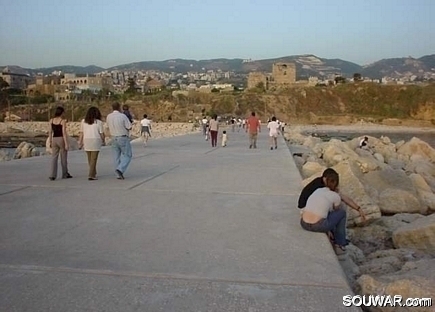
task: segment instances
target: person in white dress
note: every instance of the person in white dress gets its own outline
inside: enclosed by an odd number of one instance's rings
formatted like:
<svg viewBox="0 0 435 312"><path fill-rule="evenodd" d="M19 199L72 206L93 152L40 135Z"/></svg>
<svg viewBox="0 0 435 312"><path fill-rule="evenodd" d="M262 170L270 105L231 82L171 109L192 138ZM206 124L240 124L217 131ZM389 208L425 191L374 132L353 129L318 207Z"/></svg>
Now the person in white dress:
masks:
<svg viewBox="0 0 435 312"><path fill-rule="evenodd" d="M99 152L101 148L105 143L105 137L103 128L103 124L101 120L101 113L97 107L90 107L87 112L86 116L81 122L81 127L79 139L79 148L84 149L87 155L89 169L88 178L89 181L97 180L97 173L96 168Z"/></svg>

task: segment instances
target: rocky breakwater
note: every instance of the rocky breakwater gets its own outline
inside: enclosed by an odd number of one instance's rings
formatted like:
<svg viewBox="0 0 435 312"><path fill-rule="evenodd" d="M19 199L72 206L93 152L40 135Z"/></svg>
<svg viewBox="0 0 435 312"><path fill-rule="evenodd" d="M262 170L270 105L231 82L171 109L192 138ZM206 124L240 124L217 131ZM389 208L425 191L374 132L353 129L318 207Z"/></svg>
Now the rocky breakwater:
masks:
<svg viewBox="0 0 435 312"><path fill-rule="evenodd" d="M426 143L415 137L407 142L392 143L388 137L377 138L369 136L369 150L360 149L358 145L360 137L346 142L334 139L324 143L321 139L302 134L301 128L293 127L286 130L285 136L303 178L303 186L316 177L319 177L326 167L333 167L340 174L340 190L354 199L364 211L367 217L366 223L352 209L348 209L349 244L347 256L340 262L355 293L363 295L400 295L404 298L435 298L435 150ZM376 307L368 311L398 311L397 308L388 307L384 308ZM409 308L410 311L432 311L433 308ZM403 306L401 311L408 311Z"/></svg>
<svg viewBox="0 0 435 312"><path fill-rule="evenodd" d="M12 137L20 141L15 144L16 149L13 155L9 154L4 150L0 150L0 161L30 157L40 155L37 149L38 146L45 146L47 154L51 154L51 149L48 140L48 122L7 122L5 123L0 123L0 137L8 141ZM199 131L197 127L191 123L156 123L152 125L152 139L183 135ZM80 133L80 122L68 122L67 127L68 137L70 150L78 150L78 145L77 138ZM132 142L139 141L141 125L139 121L135 121L131 134ZM105 123L104 126L106 138L106 144L110 145L110 134ZM37 137L36 141L33 139Z"/></svg>

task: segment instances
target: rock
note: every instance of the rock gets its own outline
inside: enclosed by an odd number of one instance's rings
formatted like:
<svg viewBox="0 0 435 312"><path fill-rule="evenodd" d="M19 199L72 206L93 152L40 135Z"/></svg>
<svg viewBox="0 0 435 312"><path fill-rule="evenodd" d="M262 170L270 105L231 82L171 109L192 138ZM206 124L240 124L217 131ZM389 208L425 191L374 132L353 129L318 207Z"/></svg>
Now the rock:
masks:
<svg viewBox="0 0 435 312"><path fill-rule="evenodd" d="M323 166L316 162L307 162L302 166L302 170L301 171L304 178L306 178L310 177L314 175L319 176L321 176L326 167Z"/></svg>
<svg viewBox="0 0 435 312"><path fill-rule="evenodd" d="M381 155L383 154L378 153L374 153L373 157L378 161L382 163L386 162L385 161L383 156Z"/></svg>
<svg viewBox="0 0 435 312"><path fill-rule="evenodd" d="M19 159L31 157L35 156L39 156L39 152L33 143L21 142L16 149L13 156L13 159Z"/></svg>
<svg viewBox="0 0 435 312"><path fill-rule="evenodd" d="M403 146L405 143L405 142L406 141L403 140L399 141L395 144L396 150Z"/></svg>
<svg viewBox="0 0 435 312"><path fill-rule="evenodd" d="M422 252L409 249L399 248L401 249L396 249L378 250L370 254L366 257L367 260L371 260L379 258L396 257L402 261L403 262L420 260L425 258L429 258L430 257Z"/></svg>
<svg viewBox="0 0 435 312"><path fill-rule="evenodd" d="M7 151L0 149L0 161L7 161L11 160L11 157Z"/></svg>
<svg viewBox="0 0 435 312"><path fill-rule="evenodd" d="M363 251L352 243L349 243L346 247L348 257L355 263L358 264L358 265L364 263L366 259Z"/></svg>
<svg viewBox="0 0 435 312"><path fill-rule="evenodd" d="M391 234L398 229L415 221L421 218L422 218L426 217L420 214L412 213L399 213L392 216L383 216L378 220L375 223L386 227Z"/></svg>
<svg viewBox="0 0 435 312"><path fill-rule="evenodd" d="M422 260L413 262L411 268L405 268L406 264L403 267L401 271L395 273L372 277L369 275L363 275L357 279L357 284L360 290L361 295L387 295L394 296L399 295L403 298L435 298L435 259L430 260ZM431 307L424 307L400 308L400 310L396 307L378 307L375 311L392 311L433 311Z"/></svg>
<svg viewBox="0 0 435 312"><path fill-rule="evenodd" d="M336 139L333 139L323 145L323 150L322 157L328 166L333 166L341 162L349 159L353 160L358 158L358 155L346 144L341 141Z"/></svg>
<svg viewBox="0 0 435 312"><path fill-rule="evenodd" d="M358 167L348 162L343 162L333 167L339 174L340 179L339 184L340 192L352 198L363 210L366 216L366 219L369 223L380 218L381 214L379 207L367 193L363 185L360 180L362 174ZM359 213L352 209L348 209L348 226L362 225L364 223L360 217Z"/></svg>
<svg viewBox="0 0 435 312"><path fill-rule="evenodd" d="M415 195L407 191L399 189L388 188L382 191L379 196L379 207L382 213L391 214L407 212L410 213L426 213L418 200Z"/></svg>
<svg viewBox="0 0 435 312"><path fill-rule="evenodd" d="M397 151L397 153L405 156L410 158L412 156L420 156L429 161L433 163L435 162L435 149L434 149L427 143L415 137L412 138L412 139L401 146Z"/></svg>
<svg viewBox="0 0 435 312"><path fill-rule="evenodd" d="M408 248L418 250L425 252L429 254L435 255L435 214L422 218L420 218L409 224L401 227L395 231L393 233L392 237L395 248Z"/></svg>
<svg viewBox="0 0 435 312"><path fill-rule="evenodd" d="M398 257L394 256L386 256L388 257L370 259L370 260L359 267L361 274L371 274L371 275L375 274L377 275L382 274L386 274L394 272L399 271L404 263Z"/></svg>
<svg viewBox="0 0 435 312"><path fill-rule="evenodd" d="M405 162L396 158L390 158L385 162L393 169L398 170L404 170L406 166Z"/></svg>
<svg viewBox="0 0 435 312"><path fill-rule="evenodd" d="M391 238L391 232L386 227L375 222L375 223L369 225L364 227L356 227L348 230L348 236L351 242L363 251L367 255L372 253L378 250L391 249L394 247Z"/></svg>
<svg viewBox="0 0 435 312"><path fill-rule="evenodd" d="M417 195L423 209L423 210L427 209L429 211L435 211L435 195L430 187L422 176L418 174L413 173L409 175L409 177L413 184L417 192Z"/></svg>
<svg viewBox="0 0 435 312"><path fill-rule="evenodd" d="M398 170L392 169L387 167L381 170L369 172L363 175L363 180L364 184L369 185L375 188L380 191L389 188L397 189L409 192L415 195L417 194L416 190L410 178L402 170Z"/></svg>
<svg viewBox="0 0 435 312"><path fill-rule="evenodd" d="M406 167L405 170L408 174L415 173L420 174L431 188L431 189L434 193L435 189L435 165L430 162L426 160L419 160L417 161L409 162Z"/></svg>
<svg viewBox="0 0 435 312"><path fill-rule="evenodd" d="M305 159L303 157L299 156L294 156L294 159L296 164L298 168L302 168L302 167L305 163Z"/></svg>
<svg viewBox="0 0 435 312"><path fill-rule="evenodd" d="M312 148L317 144L322 143L322 140L320 138L309 136L304 141L302 145L307 147Z"/></svg>

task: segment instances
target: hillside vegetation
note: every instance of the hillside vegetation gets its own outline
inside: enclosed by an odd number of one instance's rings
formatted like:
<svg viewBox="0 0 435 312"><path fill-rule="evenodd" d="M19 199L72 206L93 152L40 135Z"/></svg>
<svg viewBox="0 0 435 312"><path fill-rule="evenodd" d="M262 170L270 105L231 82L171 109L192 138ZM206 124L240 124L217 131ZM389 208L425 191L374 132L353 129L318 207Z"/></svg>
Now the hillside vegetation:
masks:
<svg viewBox="0 0 435 312"><path fill-rule="evenodd" d="M185 121L192 120L205 114L210 115L215 113L222 116L246 116L252 111L256 111L262 120L275 114L279 119L291 122L334 123L343 123L364 119L379 122L385 119L392 118L403 120L425 121L429 124L435 123L435 83L424 86L410 85L401 85L389 86L367 83L359 84L345 84L332 87L308 87L294 88L272 93L266 93L259 90L229 93L204 93L192 92L188 96L180 95L173 97L169 91L152 95L135 95L124 101L139 120L145 112L156 121ZM61 104L67 109L67 118L77 120L82 119L87 109L91 105L99 106L104 116L110 112L110 102L100 102L84 103L74 102ZM46 120L48 115L48 108L46 104L34 104L32 110L32 120ZM29 106L12 106L12 112L19 113L29 110ZM57 104L51 103L52 108Z"/></svg>

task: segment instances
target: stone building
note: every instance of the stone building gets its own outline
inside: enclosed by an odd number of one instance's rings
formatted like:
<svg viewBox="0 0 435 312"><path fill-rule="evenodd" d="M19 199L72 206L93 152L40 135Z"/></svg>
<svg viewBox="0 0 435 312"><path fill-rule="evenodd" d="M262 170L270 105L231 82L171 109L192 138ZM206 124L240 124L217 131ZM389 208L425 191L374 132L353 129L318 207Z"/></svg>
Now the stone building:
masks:
<svg viewBox="0 0 435 312"><path fill-rule="evenodd" d="M6 82L7 82L10 88L15 89L26 89L29 84L31 83L33 79L29 75L22 73L15 72L15 71L8 67L5 67L1 73L0 72L0 77Z"/></svg>
<svg viewBox="0 0 435 312"><path fill-rule="evenodd" d="M296 82L296 68L295 63L274 63L272 67L272 82L277 85L283 85L292 84Z"/></svg>
<svg viewBox="0 0 435 312"><path fill-rule="evenodd" d="M296 67L295 63L274 63L272 66L272 74L267 74L259 72L253 72L249 73L248 78L247 89L251 89L257 87L259 83L263 83L264 86L267 90L271 88L276 88L292 86L296 83Z"/></svg>
<svg viewBox="0 0 435 312"><path fill-rule="evenodd" d="M263 85L267 90L268 86L268 76L266 76L266 74L259 72L250 72L248 76L247 89L251 89L256 87L261 83L263 83Z"/></svg>
<svg viewBox="0 0 435 312"><path fill-rule="evenodd" d="M103 89L113 91L113 81L111 77L97 76L83 75L69 74L65 74L65 77L61 79L61 85L65 86L66 89L71 90L77 89L80 90L89 90L93 92L97 92Z"/></svg>

